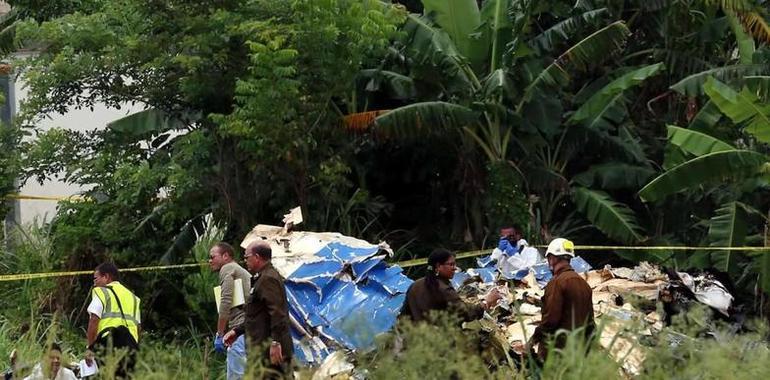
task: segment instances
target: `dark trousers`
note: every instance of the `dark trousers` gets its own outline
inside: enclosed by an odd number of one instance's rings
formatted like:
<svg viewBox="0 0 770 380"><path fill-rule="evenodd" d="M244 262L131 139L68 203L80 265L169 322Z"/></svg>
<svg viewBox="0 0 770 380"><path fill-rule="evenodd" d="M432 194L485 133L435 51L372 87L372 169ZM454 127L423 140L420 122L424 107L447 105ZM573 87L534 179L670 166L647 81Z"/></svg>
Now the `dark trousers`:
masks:
<svg viewBox="0 0 770 380"><path fill-rule="evenodd" d="M137 353L139 346L134 340L132 336L128 335L128 330L117 332L113 331L109 334L100 334L97 338L96 342L90 347L95 354L95 358L101 370L105 365L104 359L112 355L123 355L119 361L115 374L116 377L125 379L133 370L135 366ZM114 351L125 350L125 355Z"/></svg>

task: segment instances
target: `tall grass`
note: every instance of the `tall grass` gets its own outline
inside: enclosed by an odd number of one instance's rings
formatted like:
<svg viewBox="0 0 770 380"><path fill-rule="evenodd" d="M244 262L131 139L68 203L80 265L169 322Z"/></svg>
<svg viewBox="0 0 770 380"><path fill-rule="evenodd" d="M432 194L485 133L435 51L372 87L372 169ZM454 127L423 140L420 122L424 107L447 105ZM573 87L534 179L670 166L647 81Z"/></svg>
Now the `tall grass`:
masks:
<svg viewBox="0 0 770 380"><path fill-rule="evenodd" d="M356 372L361 379L624 379L631 377L622 372L618 363L595 342L585 342L578 333L569 334L565 349L554 350L542 366L506 350L500 340L482 331L461 328L457 320L441 315L433 325L400 323L395 331L379 337L373 349L355 354ZM630 323L620 332L626 336L642 337L637 341L646 356L642 372L635 379L762 379L770 375L770 349L767 344L768 328L764 321L751 322L739 333L730 325L716 321L706 307L697 307L675 318L672 326L654 335L644 334L645 325ZM197 271L189 272L184 279L185 303L189 309L189 319L178 324L174 334L167 331L146 331L143 335L134 375L134 379L194 379L217 380L225 378L225 355L213 353L211 340L217 316L211 288L217 284L217 275L204 266ZM19 362L30 367L42 358L47 346L54 341L62 345L65 363L79 361L84 354L85 334L82 322L73 319L74 311L52 309L51 298L57 288L56 280L41 279L0 283L0 371L8 366L8 356L13 349L18 350ZM56 254L52 251L48 232L44 226L32 224L19 231L14 252L1 252L0 273L26 273L51 270L58 267ZM210 247L222 237L222 230L212 226L199 239L193 251L196 260L205 261ZM259 378L264 372L259 359L260 350L252 350L248 378ZM109 357L102 369L101 379L112 379L117 357ZM300 371L300 378L311 378L313 370Z"/></svg>

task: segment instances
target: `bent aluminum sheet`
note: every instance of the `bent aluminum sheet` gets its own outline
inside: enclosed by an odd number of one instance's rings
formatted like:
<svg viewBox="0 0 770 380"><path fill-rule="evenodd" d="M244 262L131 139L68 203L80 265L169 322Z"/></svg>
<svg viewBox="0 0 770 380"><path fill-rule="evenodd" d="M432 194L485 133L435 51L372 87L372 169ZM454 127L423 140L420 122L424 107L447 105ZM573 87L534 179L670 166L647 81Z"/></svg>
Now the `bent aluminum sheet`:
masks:
<svg viewBox="0 0 770 380"><path fill-rule="evenodd" d="M291 329L296 359L306 365L320 365L327 356L339 349L364 350L372 347L376 336L391 329L395 323L404 302L405 294L412 282L402 271L400 267L387 265L383 260L392 252L386 243L374 244L337 233L286 232L281 227L258 225L247 236L240 245L245 248L254 241L267 241L273 250L273 265L286 279L286 288L292 325Z"/></svg>

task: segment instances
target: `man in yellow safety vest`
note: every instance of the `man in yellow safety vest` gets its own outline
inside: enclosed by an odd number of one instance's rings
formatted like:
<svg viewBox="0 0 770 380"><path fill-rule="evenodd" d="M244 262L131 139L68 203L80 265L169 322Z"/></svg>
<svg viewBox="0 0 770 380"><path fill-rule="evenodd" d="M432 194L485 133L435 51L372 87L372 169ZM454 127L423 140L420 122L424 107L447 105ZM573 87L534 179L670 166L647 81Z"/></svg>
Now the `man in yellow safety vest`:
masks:
<svg viewBox="0 0 770 380"><path fill-rule="evenodd" d="M90 316L87 332L88 347L97 352L97 361L103 361L105 355L109 354L111 349L126 349L129 353L123 356L115 375L122 377L134 367L135 355L138 347L141 320L140 305L140 299L118 281L119 275L118 268L112 263L102 263L94 270L94 286L91 292L92 298L87 310Z"/></svg>

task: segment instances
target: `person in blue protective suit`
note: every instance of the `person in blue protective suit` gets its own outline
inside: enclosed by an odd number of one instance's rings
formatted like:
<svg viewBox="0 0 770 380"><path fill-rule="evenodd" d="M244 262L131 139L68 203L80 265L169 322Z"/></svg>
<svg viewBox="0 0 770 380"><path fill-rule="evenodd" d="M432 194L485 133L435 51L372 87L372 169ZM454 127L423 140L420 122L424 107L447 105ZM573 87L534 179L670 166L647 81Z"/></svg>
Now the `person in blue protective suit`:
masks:
<svg viewBox="0 0 770 380"><path fill-rule="evenodd" d="M430 312L434 310L445 310L455 314L465 321L480 319L483 315L484 311L495 306L502 296L495 290L489 293L481 305L475 305L464 302L452 286L450 282L455 273L456 267L455 255L446 249L435 249L428 258L428 268L426 276L414 282L407 291L404 305L401 312L402 316L411 318L414 322L424 321L428 319Z"/></svg>

